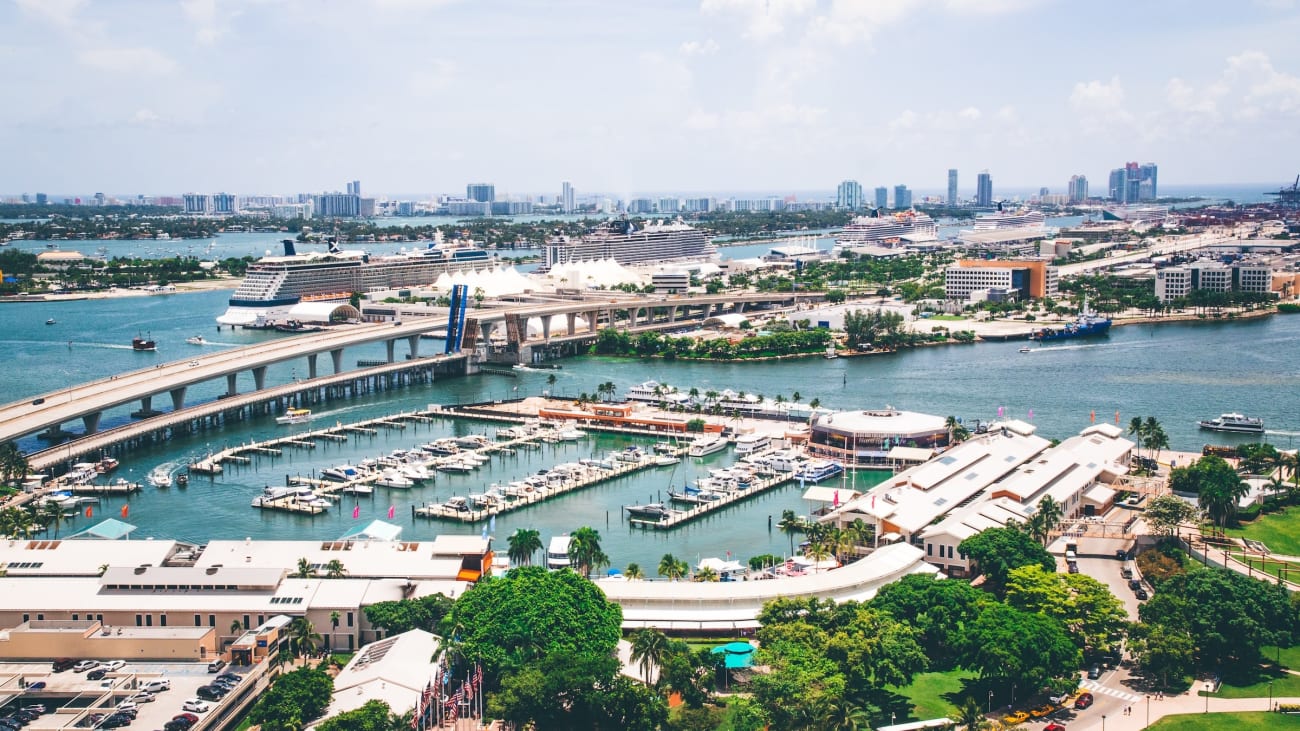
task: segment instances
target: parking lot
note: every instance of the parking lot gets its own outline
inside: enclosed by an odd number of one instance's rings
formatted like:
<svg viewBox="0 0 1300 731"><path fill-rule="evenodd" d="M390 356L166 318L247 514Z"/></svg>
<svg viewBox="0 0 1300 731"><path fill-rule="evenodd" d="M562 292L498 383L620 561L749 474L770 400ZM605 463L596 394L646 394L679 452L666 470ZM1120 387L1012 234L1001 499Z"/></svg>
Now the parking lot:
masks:
<svg viewBox="0 0 1300 731"><path fill-rule="evenodd" d="M151 701L138 703L138 715L128 728L161 729L166 722L181 713L184 701L195 697L198 688L210 683L217 675L209 672L207 662L180 663L132 662L96 681L86 677L94 670L78 672L71 670L54 673L50 662L0 663L0 715L9 709L41 702L46 708L47 712L26 726L26 731L58 731L71 728L94 728L86 720L91 713L109 714L122 701L134 695L152 681L164 679L170 683L170 689L157 692ZM220 701L208 701L214 712ZM202 718L210 712L194 714Z"/></svg>

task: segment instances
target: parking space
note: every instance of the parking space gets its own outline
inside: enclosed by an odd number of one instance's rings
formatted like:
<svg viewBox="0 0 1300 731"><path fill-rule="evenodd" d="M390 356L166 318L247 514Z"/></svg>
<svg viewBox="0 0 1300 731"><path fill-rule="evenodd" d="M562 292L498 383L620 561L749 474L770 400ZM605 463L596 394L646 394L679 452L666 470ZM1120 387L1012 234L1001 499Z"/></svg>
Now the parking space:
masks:
<svg viewBox="0 0 1300 731"><path fill-rule="evenodd" d="M47 711L27 726L25 731L60 731L71 728L94 728L100 725L90 720L92 714L110 714L127 699L135 697L137 715L130 728L159 729L182 711L186 700L195 698L200 687L210 684L217 676L208 672L207 662L177 663L132 662L101 677L94 670L53 672L50 662L37 663L0 663L0 692L8 691L1 713L7 708L42 703ZM215 711L220 701L208 701L206 705ZM195 713L200 719L212 712ZM138 695L151 689L155 691L147 696Z"/></svg>

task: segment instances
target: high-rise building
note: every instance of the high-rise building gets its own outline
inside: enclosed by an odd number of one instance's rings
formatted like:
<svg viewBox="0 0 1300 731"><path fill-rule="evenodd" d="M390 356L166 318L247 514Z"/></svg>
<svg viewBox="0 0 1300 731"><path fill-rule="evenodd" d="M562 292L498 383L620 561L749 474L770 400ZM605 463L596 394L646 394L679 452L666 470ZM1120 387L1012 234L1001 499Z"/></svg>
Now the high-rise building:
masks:
<svg viewBox="0 0 1300 731"><path fill-rule="evenodd" d="M1146 163L1128 162L1124 167L1111 170L1108 197L1117 203L1128 204L1155 200L1158 196L1158 166L1154 163Z"/></svg>
<svg viewBox="0 0 1300 731"><path fill-rule="evenodd" d="M1044 197L1049 195L1049 188L1045 187L1040 187L1039 194L1038 194L1040 198Z"/></svg>
<svg viewBox="0 0 1300 731"><path fill-rule="evenodd" d="M361 190L360 181L355 180L348 183L346 187L347 189L347 195L361 197Z"/></svg>
<svg viewBox="0 0 1300 731"><path fill-rule="evenodd" d="M203 215L210 213L212 209L210 196L204 194L188 193L183 195L184 203L184 213L188 214Z"/></svg>
<svg viewBox="0 0 1300 731"><path fill-rule="evenodd" d="M236 199L235 195L222 192L212 196L212 212L218 214L234 214L237 210Z"/></svg>
<svg viewBox="0 0 1300 731"><path fill-rule="evenodd" d="M1157 164L1148 162L1139 166L1140 185L1139 186L1139 200L1155 200L1158 196L1157 182L1158 172Z"/></svg>
<svg viewBox="0 0 1300 731"><path fill-rule="evenodd" d="M836 206L840 208L855 210L861 209L865 203L863 189L859 182L852 180L844 180L839 185L837 189Z"/></svg>
<svg viewBox="0 0 1300 731"><path fill-rule="evenodd" d="M1068 199L1070 203L1078 203L1085 202L1088 198L1088 181L1085 175L1075 175L1071 177L1068 186Z"/></svg>
<svg viewBox="0 0 1300 731"><path fill-rule="evenodd" d="M953 206L957 205L957 168L948 168L948 196L947 201L948 205Z"/></svg>
<svg viewBox="0 0 1300 731"><path fill-rule="evenodd" d="M485 183L472 183L467 185L467 191L466 198L472 201L489 203L495 200L495 189L493 184Z"/></svg>
<svg viewBox="0 0 1300 731"><path fill-rule="evenodd" d="M1125 168L1117 168L1110 171L1107 197L1111 200L1118 203L1123 203L1126 201L1127 189L1126 181L1127 177Z"/></svg>
<svg viewBox="0 0 1300 731"><path fill-rule="evenodd" d="M48 198L47 194L38 192L36 195L36 205L44 206L48 204Z"/></svg>
<svg viewBox="0 0 1300 731"><path fill-rule="evenodd" d="M664 214L676 214L680 212L681 206L681 200L675 197L660 197L657 202L657 212Z"/></svg>
<svg viewBox="0 0 1300 731"><path fill-rule="evenodd" d="M993 203L993 189L991 175L987 170L983 170L977 176L976 205L983 207L991 206Z"/></svg>
<svg viewBox="0 0 1300 731"><path fill-rule="evenodd" d="M313 212L316 217L327 218L354 218L360 216L360 200L358 196L344 193L334 192L313 196Z"/></svg>
<svg viewBox="0 0 1300 731"><path fill-rule="evenodd" d="M570 181L562 181L561 205L562 213L571 214L576 210L575 199L575 191Z"/></svg>
<svg viewBox="0 0 1300 731"><path fill-rule="evenodd" d="M901 184L894 186L894 209L903 210L911 208L912 204L912 192L908 189L906 185Z"/></svg>
<svg viewBox="0 0 1300 731"><path fill-rule="evenodd" d="M875 188L874 194L875 202L875 208L882 209L888 208L888 189L883 186Z"/></svg>

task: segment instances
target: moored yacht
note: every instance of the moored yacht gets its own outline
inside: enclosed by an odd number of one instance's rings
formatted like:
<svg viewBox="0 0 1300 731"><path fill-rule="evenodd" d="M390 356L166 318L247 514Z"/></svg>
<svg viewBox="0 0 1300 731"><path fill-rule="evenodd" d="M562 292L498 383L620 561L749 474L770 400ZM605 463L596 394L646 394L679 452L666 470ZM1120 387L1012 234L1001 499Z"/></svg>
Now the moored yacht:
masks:
<svg viewBox="0 0 1300 731"><path fill-rule="evenodd" d="M552 537L547 548L546 559L546 565L548 569L557 570L571 567L568 553L570 541L570 536L566 534Z"/></svg>
<svg viewBox="0 0 1300 731"><path fill-rule="evenodd" d="M661 503L651 503L643 505L624 506L631 517L661 521L671 516L673 511Z"/></svg>
<svg viewBox="0 0 1300 731"><path fill-rule="evenodd" d="M771 444L771 438L769 434L755 433L751 433L738 436L735 443L735 454L742 455L766 449Z"/></svg>
<svg viewBox="0 0 1300 731"><path fill-rule="evenodd" d="M1238 413L1225 413L1214 419L1198 421L1198 425L1201 429L1222 432L1260 434L1264 433L1264 425L1261 418L1248 417Z"/></svg>
<svg viewBox="0 0 1300 731"><path fill-rule="evenodd" d="M721 451L727 446L727 441L717 434L706 434L700 436L693 440L688 448L688 455L692 457L701 457Z"/></svg>

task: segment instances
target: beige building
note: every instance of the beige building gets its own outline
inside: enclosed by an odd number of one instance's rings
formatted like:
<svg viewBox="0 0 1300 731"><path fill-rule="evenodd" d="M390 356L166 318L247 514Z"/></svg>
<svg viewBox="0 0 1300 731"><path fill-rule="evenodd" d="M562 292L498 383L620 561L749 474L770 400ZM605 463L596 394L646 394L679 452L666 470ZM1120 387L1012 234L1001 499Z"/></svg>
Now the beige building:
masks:
<svg viewBox="0 0 1300 731"><path fill-rule="evenodd" d="M161 627L147 628L104 625L97 620L41 620L29 621L0 632L0 657L6 661L35 660L63 657L104 660L113 659L159 661L199 661L215 657L218 651L216 631L211 628L199 627Z"/></svg>

